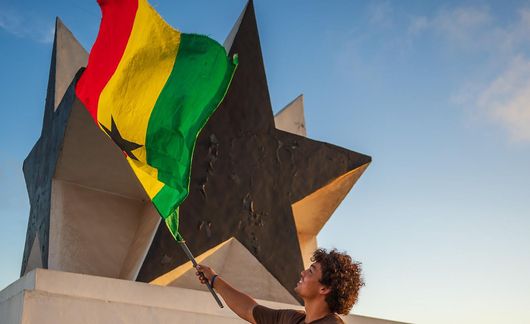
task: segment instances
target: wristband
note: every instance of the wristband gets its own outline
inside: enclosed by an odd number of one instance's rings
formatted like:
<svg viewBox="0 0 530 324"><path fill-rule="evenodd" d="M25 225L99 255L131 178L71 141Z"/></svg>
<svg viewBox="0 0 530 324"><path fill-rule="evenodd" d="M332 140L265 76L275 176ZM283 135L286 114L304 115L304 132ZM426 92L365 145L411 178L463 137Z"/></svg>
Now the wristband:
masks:
<svg viewBox="0 0 530 324"><path fill-rule="evenodd" d="M217 274L213 276L212 276L210 285L211 285L212 288L214 288L214 284L215 280L218 276Z"/></svg>

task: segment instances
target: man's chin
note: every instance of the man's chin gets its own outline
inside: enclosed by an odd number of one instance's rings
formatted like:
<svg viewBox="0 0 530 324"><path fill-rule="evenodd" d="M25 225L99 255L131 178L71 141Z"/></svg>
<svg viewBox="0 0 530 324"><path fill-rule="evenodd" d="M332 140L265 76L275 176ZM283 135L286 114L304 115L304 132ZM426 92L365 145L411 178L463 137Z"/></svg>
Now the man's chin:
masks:
<svg viewBox="0 0 530 324"><path fill-rule="evenodd" d="M294 291L296 295L300 298L304 299L303 293L300 288L301 287L295 287Z"/></svg>
<svg viewBox="0 0 530 324"><path fill-rule="evenodd" d="M295 286L294 290L299 296L299 292L300 288L298 284L297 285L298 286Z"/></svg>

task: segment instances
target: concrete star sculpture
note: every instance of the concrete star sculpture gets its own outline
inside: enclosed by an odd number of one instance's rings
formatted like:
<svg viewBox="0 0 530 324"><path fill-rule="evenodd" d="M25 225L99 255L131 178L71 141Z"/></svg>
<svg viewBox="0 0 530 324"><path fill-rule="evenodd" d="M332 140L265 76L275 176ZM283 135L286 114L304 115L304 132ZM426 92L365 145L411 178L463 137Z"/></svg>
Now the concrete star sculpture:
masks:
<svg viewBox="0 0 530 324"><path fill-rule="evenodd" d="M305 138L302 96L298 97L275 117L272 112L253 6L250 1L224 44L230 54L239 53L239 67L225 99L199 136L193 160L190 195L180 208L182 234L195 255L215 254L209 260L220 259L221 253L238 250L235 267L247 264L262 273L281 295L283 287L294 297L293 288L316 245L316 235L370 163L371 157L332 145ZM99 130L74 93L75 74L86 62L88 55L62 23L57 20L42 135L25 162L24 167L31 207L21 275L37 267L116 278L152 282L184 265L188 261L165 227L123 156L123 150L130 154L134 149L133 143L126 143L121 149ZM109 131L119 143L123 142L114 126Z"/></svg>

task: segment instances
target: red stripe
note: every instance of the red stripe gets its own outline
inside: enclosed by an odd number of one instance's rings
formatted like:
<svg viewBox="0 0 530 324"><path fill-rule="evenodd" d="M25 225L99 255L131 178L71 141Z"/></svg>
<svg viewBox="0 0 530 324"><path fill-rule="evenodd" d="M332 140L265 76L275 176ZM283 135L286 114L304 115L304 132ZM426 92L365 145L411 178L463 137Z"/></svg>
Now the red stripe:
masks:
<svg viewBox="0 0 530 324"><path fill-rule="evenodd" d="M114 73L122 57L129 39L133 26L138 6L138 0L98 0L102 13L102 18L98 35L89 55L88 64L86 69L77 83L76 88L76 95L89 111L97 125L97 113L99 97L104 88Z"/></svg>

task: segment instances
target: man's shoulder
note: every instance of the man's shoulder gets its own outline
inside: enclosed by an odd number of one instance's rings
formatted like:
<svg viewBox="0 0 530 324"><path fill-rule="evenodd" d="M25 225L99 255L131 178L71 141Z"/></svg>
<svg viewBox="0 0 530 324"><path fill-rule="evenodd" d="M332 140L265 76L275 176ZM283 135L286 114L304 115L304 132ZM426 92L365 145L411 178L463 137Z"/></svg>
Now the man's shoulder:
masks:
<svg viewBox="0 0 530 324"><path fill-rule="evenodd" d="M304 324L306 315L304 311L297 310L291 309L272 309L258 304L254 307L253 312L253 316L257 324L278 323L293 324ZM310 323L314 324L344 324L341 318L336 314L330 314L320 319Z"/></svg>
<svg viewBox="0 0 530 324"><path fill-rule="evenodd" d="M296 323L304 323L305 313L302 311L290 309L272 309L259 304L254 307L253 312L253 316L257 324L278 323L283 323L287 324Z"/></svg>
<svg viewBox="0 0 530 324"><path fill-rule="evenodd" d="M344 324L344 321L338 315L333 313L334 314L330 314L319 320L313 322L311 323L318 324Z"/></svg>

